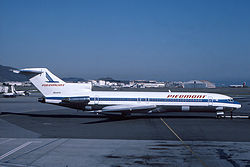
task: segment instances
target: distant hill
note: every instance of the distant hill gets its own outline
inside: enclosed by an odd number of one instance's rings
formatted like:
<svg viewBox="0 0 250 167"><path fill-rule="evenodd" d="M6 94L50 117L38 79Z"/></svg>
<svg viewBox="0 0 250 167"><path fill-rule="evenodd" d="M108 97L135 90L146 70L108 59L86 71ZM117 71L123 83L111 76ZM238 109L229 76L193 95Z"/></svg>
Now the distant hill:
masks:
<svg viewBox="0 0 250 167"><path fill-rule="evenodd" d="M102 77L97 79L98 80L110 81L114 81L114 79L110 77Z"/></svg>
<svg viewBox="0 0 250 167"><path fill-rule="evenodd" d="M103 77L101 78L96 79L98 80L102 80L112 82L122 82L120 80L116 80L110 77Z"/></svg>
<svg viewBox="0 0 250 167"><path fill-rule="evenodd" d="M85 79L76 77L65 77L67 78L62 78L63 81L68 82L73 82L86 81Z"/></svg>
<svg viewBox="0 0 250 167"><path fill-rule="evenodd" d="M96 80L102 80L112 82L122 83L121 82L125 83L129 83L129 81L125 80L117 80L110 77L103 77Z"/></svg>
<svg viewBox="0 0 250 167"><path fill-rule="evenodd" d="M15 69L16 69L16 68L5 66L0 65L0 82L13 81L28 81L28 78L26 76L14 73L11 71L9 70Z"/></svg>

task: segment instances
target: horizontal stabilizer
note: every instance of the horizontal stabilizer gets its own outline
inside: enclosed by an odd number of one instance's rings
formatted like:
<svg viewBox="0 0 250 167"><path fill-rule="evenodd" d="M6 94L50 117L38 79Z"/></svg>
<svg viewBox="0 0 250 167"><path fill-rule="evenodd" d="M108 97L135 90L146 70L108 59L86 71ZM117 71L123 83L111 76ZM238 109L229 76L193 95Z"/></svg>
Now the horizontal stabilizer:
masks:
<svg viewBox="0 0 250 167"><path fill-rule="evenodd" d="M24 74L40 74L44 72L41 70L27 69L22 69L20 70L11 70L15 73Z"/></svg>

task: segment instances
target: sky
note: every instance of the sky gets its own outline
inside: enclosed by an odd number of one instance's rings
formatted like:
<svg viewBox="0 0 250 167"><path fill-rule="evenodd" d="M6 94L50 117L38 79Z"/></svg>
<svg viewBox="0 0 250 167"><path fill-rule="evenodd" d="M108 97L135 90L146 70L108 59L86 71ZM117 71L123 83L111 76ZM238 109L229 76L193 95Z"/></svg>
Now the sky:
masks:
<svg viewBox="0 0 250 167"><path fill-rule="evenodd" d="M102 77L111 77L116 79L129 80L139 79L169 81L185 81L195 79L217 82L225 82L240 83L244 81L250 81L250 0L244 0L182 0L99 0L13 0L0 0L0 64L19 68L32 67L45 67L60 77L81 77L87 79L96 79Z"/></svg>

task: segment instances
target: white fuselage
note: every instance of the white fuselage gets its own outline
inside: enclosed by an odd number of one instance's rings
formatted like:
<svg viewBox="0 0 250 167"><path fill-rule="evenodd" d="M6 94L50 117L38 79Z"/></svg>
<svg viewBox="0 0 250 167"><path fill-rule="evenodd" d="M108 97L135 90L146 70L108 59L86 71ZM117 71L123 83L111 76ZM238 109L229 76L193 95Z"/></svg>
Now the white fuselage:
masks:
<svg viewBox="0 0 250 167"><path fill-rule="evenodd" d="M66 83L62 80L53 74L46 68L26 68L16 72L31 75L30 81L35 85L44 96L45 97L39 99L40 102L54 104L72 108L84 110L99 111L103 113L120 112L124 114L128 114L134 112L157 112L180 111L195 111L200 112L209 111L207 112L216 111L230 111L241 107L241 105L230 97L225 95L210 93L182 92L136 92L114 91L91 91L92 86L90 84Z"/></svg>
<svg viewBox="0 0 250 167"><path fill-rule="evenodd" d="M73 97L89 97L89 102L86 106L94 106L93 109L100 109L105 106L122 105L154 105L161 108L161 112L168 111L223 111L239 108L242 106L237 102L233 101L231 97L225 95L210 93L204 93L182 92L136 92L114 91L92 91L84 93L82 96L70 96ZM57 96L46 97L45 102L48 103L60 104L65 97Z"/></svg>

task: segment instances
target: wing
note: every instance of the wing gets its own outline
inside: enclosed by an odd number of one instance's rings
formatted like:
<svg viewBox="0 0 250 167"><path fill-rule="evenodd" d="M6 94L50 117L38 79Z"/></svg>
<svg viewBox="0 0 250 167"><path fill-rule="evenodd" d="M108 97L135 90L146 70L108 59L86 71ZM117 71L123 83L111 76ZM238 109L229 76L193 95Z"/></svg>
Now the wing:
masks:
<svg viewBox="0 0 250 167"><path fill-rule="evenodd" d="M101 113L127 113L129 114L133 112L136 113L149 113L151 110L156 109L156 105L146 105L140 104L142 105L119 105L107 106L103 108L100 112Z"/></svg>

